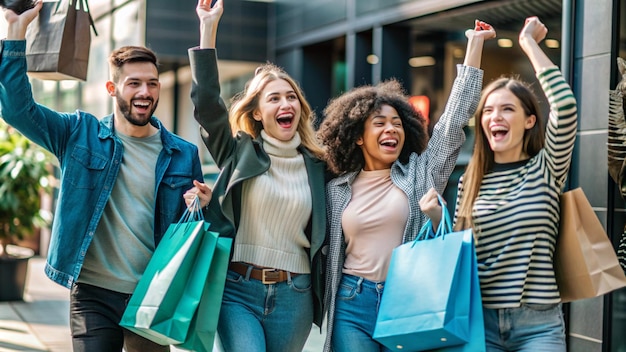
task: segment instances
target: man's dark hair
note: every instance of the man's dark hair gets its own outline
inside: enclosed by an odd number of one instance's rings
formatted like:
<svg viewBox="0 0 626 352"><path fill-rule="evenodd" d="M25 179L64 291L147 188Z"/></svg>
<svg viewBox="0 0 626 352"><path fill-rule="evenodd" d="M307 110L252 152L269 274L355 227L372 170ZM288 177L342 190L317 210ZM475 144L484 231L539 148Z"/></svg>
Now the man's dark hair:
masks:
<svg viewBox="0 0 626 352"><path fill-rule="evenodd" d="M123 65L127 63L144 62L149 62L153 64L158 68L159 63L156 54L151 50L145 47L139 46L125 46L117 49L112 52L109 57L109 62L112 82L116 82L119 79Z"/></svg>

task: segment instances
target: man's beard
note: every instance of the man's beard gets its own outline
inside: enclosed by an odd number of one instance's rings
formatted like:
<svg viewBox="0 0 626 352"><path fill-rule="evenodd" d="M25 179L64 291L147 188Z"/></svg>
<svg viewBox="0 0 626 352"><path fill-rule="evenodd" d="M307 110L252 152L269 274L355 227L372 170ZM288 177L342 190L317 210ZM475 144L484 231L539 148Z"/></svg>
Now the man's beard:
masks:
<svg viewBox="0 0 626 352"><path fill-rule="evenodd" d="M125 101L117 92L116 95L117 104L121 112L127 121L136 126L140 126L140 127L144 126L148 124L153 114L156 109L159 101L155 101L151 98L147 98L142 100L150 100L152 103L152 108L148 114L146 118L142 119L141 117L132 114L131 111L132 106ZM131 102L132 105L132 99Z"/></svg>

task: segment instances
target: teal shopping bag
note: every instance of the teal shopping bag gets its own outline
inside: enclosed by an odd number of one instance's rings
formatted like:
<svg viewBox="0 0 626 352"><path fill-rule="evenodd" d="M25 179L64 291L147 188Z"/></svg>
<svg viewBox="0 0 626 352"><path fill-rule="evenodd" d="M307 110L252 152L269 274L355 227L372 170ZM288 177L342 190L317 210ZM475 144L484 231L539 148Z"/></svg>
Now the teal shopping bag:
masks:
<svg viewBox="0 0 626 352"><path fill-rule="evenodd" d="M436 234L432 234L430 220L426 223L415 240L395 248L392 255L374 331L373 338L390 349L396 351L422 351L455 346L465 346L472 341L474 332L480 335L480 329L470 328L470 321L474 324L477 317L482 325L482 306L477 274L476 260L471 229L452 233L450 217L444 204L441 209L444 213ZM470 308L476 304L480 306L479 315L471 316L470 312L479 313ZM471 351L484 351L484 326L482 332L483 347Z"/></svg>
<svg viewBox="0 0 626 352"><path fill-rule="evenodd" d="M215 337L222 300L230 257L232 242L232 238L219 238L217 244L212 260L211 265L198 308L193 318L188 336L185 342L175 347L196 352L212 351Z"/></svg>
<svg viewBox="0 0 626 352"><path fill-rule="evenodd" d="M187 210L179 223L170 225L147 266L130 299L120 322L123 327L158 344L167 345L181 343L186 340L192 320L198 306L217 244L218 235L208 230L209 224L197 218L202 216L198 209Z"/></svg>

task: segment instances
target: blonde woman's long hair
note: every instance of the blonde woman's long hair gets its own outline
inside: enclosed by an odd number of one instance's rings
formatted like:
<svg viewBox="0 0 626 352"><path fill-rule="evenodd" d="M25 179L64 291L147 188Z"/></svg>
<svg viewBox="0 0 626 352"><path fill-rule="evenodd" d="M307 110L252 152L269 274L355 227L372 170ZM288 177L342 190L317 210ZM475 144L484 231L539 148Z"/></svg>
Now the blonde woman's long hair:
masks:
<svg viewBox="0 0 626 352"><path fill-rule="evenodd" d="M545 123L536 97L533 93L528 84L515 77L502 77L490 83L483 91L474 117L476 122L475 127L475 135L474 150L463 177L462 187L463 191L456 217L455 231L473 227L472 214L474 203L478 195L485 174L492 169L495 163L493 151L482 128L482 113L488 96L493 92L499 89L507 89L519 99L526 116L535 115L537 119L533 127L524 132L523 141L523 150L531 159L544 147L545 137Z"/></svg>
<svg viewBox="0 0 626 352"><path fill-rule="evenodd" d="M269 82L282 79L290 84L297 96L301 106L301 115L297 130L301 139L301 144L318 158L323 157L324 153L316 138L313 126L315 115L309 104L306 100L302 91L298 83L281 68L271 63L266 63L256 69L255 76L246 83L244 90L233 97L229 116L231 128L235 136L240 131L250 134L254 138L258 137L263 127L262 123L254 119L254 112L258 110L261 94Z"/></svg>

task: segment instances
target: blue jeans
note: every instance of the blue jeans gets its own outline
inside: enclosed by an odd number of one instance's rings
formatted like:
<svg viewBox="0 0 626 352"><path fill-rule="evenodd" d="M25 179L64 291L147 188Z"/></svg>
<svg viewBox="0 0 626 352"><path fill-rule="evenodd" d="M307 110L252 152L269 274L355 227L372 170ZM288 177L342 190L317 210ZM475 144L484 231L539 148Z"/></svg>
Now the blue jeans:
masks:
<svg viewBox="0 0 626 352"><path fill-rule="evenodd" d="M337 293L335 313L331 344L333 352L370 352L391 351L372 338L384 287L384 282L373 282L357 276L343 274L341 282Z"/></svg>
<svg viewBox="0 0 626 352"><path fill-rule="evenodd" d="M72 286L70 297L70 322L73 348L73 352L121 352L123 347L126 352L143 352L148 351L161 352L170 351L170 347L157 344L132 332L121 327L119 323L131 295L117 292L83 283L77 283Z"/></svg>
<svg viewBox="0 0 626 352"><path fill-rule="evenodd" d="M230 352L301 352L310 333L313 322L313 301L310 274L300 274L284 282L273 284L264 284L260 281L239 274L229 269L227 276L218 325L218 333L222 351Z"/></svg>
<svg viewBox="0 0 626 352"><path fill-rule="evenodd" d="M564 322L561 304L548 305L526 304L518 308L493 309L483 308L484 317L487 351L550 352L566 352L566 346Z"/></svg>

